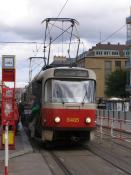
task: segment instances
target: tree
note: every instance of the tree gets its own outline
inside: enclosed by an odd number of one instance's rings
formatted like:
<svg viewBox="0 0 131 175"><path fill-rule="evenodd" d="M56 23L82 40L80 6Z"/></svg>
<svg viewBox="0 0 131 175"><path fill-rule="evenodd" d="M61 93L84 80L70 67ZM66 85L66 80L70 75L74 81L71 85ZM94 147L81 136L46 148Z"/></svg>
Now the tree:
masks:
<svg viewBox="0 0 131 175"><path fill-rule="evenodd" d="M109 75L109 76L106 81L106 87L105 94L109 97L113 96L118 97L124 97L126 96L126 92L125 88L126 84L126 71L122 70L117 70L113 72Z"/></svg>

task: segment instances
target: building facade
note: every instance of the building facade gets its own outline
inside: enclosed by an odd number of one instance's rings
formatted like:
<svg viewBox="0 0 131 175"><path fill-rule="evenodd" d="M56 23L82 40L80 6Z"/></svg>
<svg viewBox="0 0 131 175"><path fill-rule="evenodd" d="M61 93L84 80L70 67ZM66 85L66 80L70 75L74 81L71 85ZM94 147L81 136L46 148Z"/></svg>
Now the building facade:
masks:
<svg viewBox="0 0 131 175"><path fill-rule="evenodd" d="M100 97L105 97L105 84L106 80L110 73L116 70L117 69L125 69L125 65L127 60L127 57L128 53L126 49L126 45L117 44L113 44L109 43L105 44L98 43L98 44L87 51L79 55L77 63L78 66L88 68L94 70L96 74L97 80L97 86L96 93L97 97L102 98Z"/></svg>

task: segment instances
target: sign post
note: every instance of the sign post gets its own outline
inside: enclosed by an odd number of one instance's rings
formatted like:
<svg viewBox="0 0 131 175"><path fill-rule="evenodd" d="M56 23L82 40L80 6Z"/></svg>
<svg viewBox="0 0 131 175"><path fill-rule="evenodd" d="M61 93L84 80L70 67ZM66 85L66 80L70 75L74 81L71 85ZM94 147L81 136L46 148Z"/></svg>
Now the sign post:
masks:
<svg viewBox="0 0 131 175"><path fill-rule="evenodd" d="M8 142L8 123L6 123L5 132L5 175L8 175L8 165L9 155Z"/></svg>
<svg viewBox="0 0 131 175"><path fill-rule="evenodd" d="M15 147L15 143L16 125L17 120L18 122L18 117L20 117L16 114L16 110L15 91L15 86L16 82L15 77L15 56L13 55L3 55L2 58L2 96L1 115L2 133L1 145L1 149L5 149L5 175L8 175L8 170L9 150L7 149L14 149ZM9 82L13 84L11 88L10 88L6 86L6 82Z"/></svg>

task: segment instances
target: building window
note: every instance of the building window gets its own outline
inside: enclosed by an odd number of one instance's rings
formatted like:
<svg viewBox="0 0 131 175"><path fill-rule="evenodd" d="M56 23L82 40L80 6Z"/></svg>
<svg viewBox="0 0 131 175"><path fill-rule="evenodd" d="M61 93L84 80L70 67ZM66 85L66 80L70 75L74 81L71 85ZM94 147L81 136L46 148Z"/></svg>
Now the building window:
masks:
<svg viewBox="0 0 131 175"><path fill-rule="evenodd" d="M108 55L106 56L110 55L110 51L104 51L104 55Z"/></svg>
<svg viewBox="0 0 131 175"><path fill-rule="evenodd" d="M115 56L119 56L119 51L112 51L112 55Z"/></svg>
<svg viewBox="0 0 131 175"><path fill-rule="evenodd" d="M102 51L98 51L98 50L94 53L97 55L102 55Z"/></svg>
<svg viewBox="0 0 131 175"><path fill-rule="evenodd" d="M126 58L130 57L130 50L126 50L125 53L125 57L128 57Z"/></svg>
<svg viewBox="0 0 131 175"><path fill-rule="evenodd" d="M121 61L115 61L115 65L116 69L121 69Z"/></svg>
<svg viewBox="0 0 131 175"><path fill-rule="evenodd" d="M105 81L111 73L112 71L112 62L110 61L105 61Z"/></svg>
<svg viewBox="0 0 131 175"><path fill-rule="evenodd" d="M125 51L125 56L129 56L129 51Z"/></svg>

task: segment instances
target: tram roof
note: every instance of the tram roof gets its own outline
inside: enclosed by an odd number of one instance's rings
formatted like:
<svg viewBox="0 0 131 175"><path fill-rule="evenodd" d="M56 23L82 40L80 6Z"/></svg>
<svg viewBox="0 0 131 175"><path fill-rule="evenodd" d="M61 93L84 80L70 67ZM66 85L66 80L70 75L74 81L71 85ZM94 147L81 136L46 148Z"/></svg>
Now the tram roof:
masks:
<svg viewBox="0 0 131 175"><path fill-rule="evenodd" d="M89 79L95 79L96 81L96 76L94 71L90 69L87 69L79 67L52 67L54 68L49 68L42 71L37 75L36 76L34 79L34 80L39 81L43 80L41 79L46 79L44 80L55 77L54 74L55 70L66 70L67 68L67 72L69 70L84 70L88 71L88 77L84 77L82 78ZM74 78L81 78L83 77L79 77L71 76ZM64 78L68 78L68 76L64 76ZM59 78L58 75L57 78ZM61 76L60 78L62 78Z"/></svg>

